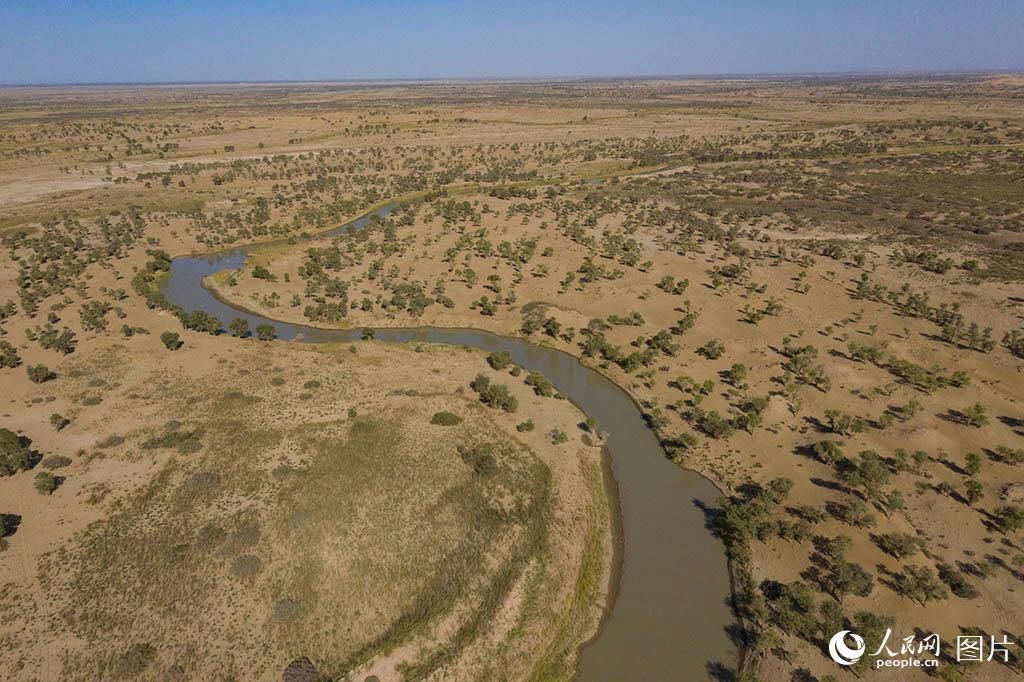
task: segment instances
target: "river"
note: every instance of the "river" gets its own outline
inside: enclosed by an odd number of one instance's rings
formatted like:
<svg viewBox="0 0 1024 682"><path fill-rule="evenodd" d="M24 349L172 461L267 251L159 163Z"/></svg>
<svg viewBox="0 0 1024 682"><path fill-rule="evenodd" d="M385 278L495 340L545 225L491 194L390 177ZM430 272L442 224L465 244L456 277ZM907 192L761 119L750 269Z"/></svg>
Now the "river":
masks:
<svg viewBox="0 0 1024 682"><path fill-rule="evenodd" d="M470 346L487 352L505 350L525 369L543 374L607 434L606 446L614 481L608 492L618 497L617 554L607 613L597 634L580 652L577 678L583 682L646 682L706 680L716 666L734 667L738 654L727 631L737 624L729 606L730 584L723 545L709 532L704 509L713 506L720 493L708 479L671 463L632 399L612 381L565 352L536 345L520 338L500 336L480 330L424 327L413 329L375 329L375 340L396 343L423 342ZM203 278L221 270L241 268L252 246L211 254L175 258L162 289L170 302L190 311L201 309L219 318L225 325L236 316L248 320L251 329L260 324L274 324L279 339L315 343L350 341L360 338L361 330L331 330L282 322L233 307L217 298L202 284ZM321 236L366 227L371 217L365 216ZM385 218L393 206L384 206L375 213Z"/></svg>

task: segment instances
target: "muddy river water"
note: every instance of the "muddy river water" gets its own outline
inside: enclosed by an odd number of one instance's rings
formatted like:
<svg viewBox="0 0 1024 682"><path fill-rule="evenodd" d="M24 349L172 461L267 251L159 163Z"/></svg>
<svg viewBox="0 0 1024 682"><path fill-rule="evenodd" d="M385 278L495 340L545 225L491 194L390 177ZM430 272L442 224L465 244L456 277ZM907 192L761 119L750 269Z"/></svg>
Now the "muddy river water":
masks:
<svg viewBox="0 0 1024 682"><path fill-rule="evenodd" d="M614 480L609 492L617 496L619 513L617 562L607 614L596 636L581 650L577 678L585 682L626 681L648 682L706 680L715 666L734 667L737 653L726 631L736 622L728 606L729 579L723 545L708 532L705 509L713 505L719 495L718 489L702 476L672 464L631 398L616 384L564 352L536 345L524 340L467 328L376 329L375 340L394 343L425 342L469 346L486 351L509 351L514 361L529 371L540 372L607 433L606 447ZM232 307L217 298L202 283L203 278L220 270L241 268L251 247L242 247L213 254L175 258L162 288L169 301L187 310L205 310L226 324L236 316L248 320L251 329L260 324L273 324L280 339L314 343L349 341L360 338L362 330L330 330L286 323ZM365 228L368 215L331 232ZM392 209L389 205L375 212L383 218Z"/></svg>

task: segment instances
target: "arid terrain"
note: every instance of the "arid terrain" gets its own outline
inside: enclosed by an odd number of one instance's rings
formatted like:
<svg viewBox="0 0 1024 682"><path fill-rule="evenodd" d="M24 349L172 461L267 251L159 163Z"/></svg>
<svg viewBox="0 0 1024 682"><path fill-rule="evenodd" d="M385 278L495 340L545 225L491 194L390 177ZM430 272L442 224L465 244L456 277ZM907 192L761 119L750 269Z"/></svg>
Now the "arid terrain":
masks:
<svg viewBox="0 0 1024 682"><path fill-rule="evenodd" d="M330 679L570 679L579 647L596 633L613 576L614 492L602 483L601 429L543 378L478 350L363 340L328 346L272 340L275 329L251 329L177 308L160 291L173 257L259 243L244 264L203 282L223 301L277 321L326 328L456 327L481 329L565 351L619 384L636 401L671 461L714 480L724 494L707 521L730 559L739 661L708 673L722 680L1013 680L1024 667L1024 234L1024 77L960 76L34 88L0 88L0 379L0 645L0 679L279 679L290 662L305 660ZM936 668L874 670L875 655L844 669L829 658L828 639L844 628L864 635L871 654L891 629L890 649L937 633L943 648ZM971 665L954 657L958 635L1010 640L1007 657ZM391 212L341 236L321 233L384 206Z"/></svg>

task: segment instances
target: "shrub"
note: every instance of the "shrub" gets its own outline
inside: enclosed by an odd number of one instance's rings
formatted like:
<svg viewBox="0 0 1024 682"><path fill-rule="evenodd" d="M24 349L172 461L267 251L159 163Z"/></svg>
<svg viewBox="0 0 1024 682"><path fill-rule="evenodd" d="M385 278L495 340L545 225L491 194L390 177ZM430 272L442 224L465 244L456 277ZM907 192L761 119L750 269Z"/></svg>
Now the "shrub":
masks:
<svg viewBox="0 0 1024 682"><path fill-rule="evenodd" d="M156 649L148 643L138 644L133 646L118 657L116 663L116 668L118 676L126 678L135 678L141 675L156 657L157 653Z"/></svg>
<svg viewBox="0 0 1024 682"><path fill-rule="evenodd" d="M490 476L497 472L497 462L491 451L490 446L479 445L472 447L458 446L458 451L465 464L470 467L477 476L485 477Z"/></svg>
<svg viewBox="0 0 1024 682"><path fill-rule="evenodd" d="M483 403L493 408L499 408L507 412L512 413L516 411L518 407L518 402L516 398L510 394L508 387L502 384L491 384L484 390L480 392L480 398Z"/></svg>
<svg viewBox="0 0 1024 682"><path fill-rule="evenodd" d="M505 351L497 351L489 354L487 358L487 362L494 370L501 371L510 365L512 361L512 357L511 354Z"/></svg>
<svg viewBox="0 0 1024 682"><path fill-rule="evenodd" d="M178 333L169 331L166 331L161 334L160 339L167 349L174 351L180 348L183 344Z"/></svg>
<svg viewBox="0 0 1024 682"><path fill-rule="evenodd" d="M535 426L531 419L520 423L516 426L518 432L529 432L534 430Z"/></svg>
<svg viewBox="0 0 1024 682"><path fill-rule="evenodd" d="M232 565L232 572L236 577L243 578L251 578L258 574L262 568L262 562L258 557L251 555L241 555L235 559Z"/></svg>
<svg viewBox="0 0 1024 682"><path fill-rule="evenodd" d="M267 268L261 265L256 265L253 269L252 274L254 278L256 278L268 281L276 281L276 276L271 273Z"/></svg>
<svg viewBox="0 0 1024 682"><path fill-rule="evenodd" d="M536 395L543 397L551 397L554 393L554 387L552 383L540 373L531 372L526 378L525 383L533 388Z"/></svg>
<svg viewBox="0 0 1024 682"><path fill-rule="evenodd" d="M430 423L435 425L448 426L453 426L463 422L462 418L450 412L442 411L434 414L431 419Z"/></svg>
<svg viewBox="0 0 1024 682"><path fill-rule="evenodd" d="M22 363L20 357L15 348L7 341L0 340L0 368L13 368L18 366Z"/></svg>
<svg viewBox="0 0 1024 682"><path fill-rule="evenodd" d="M274 326L269 324L260 324L255 329L257 339L261 341L270 341L276 339L276 330Z"/></svg>
<svg viewBox="0 0 1024 682"><path fill-rule="evenodd" d="M72 463L71 459L62 455L51 455L44 458L41 462L41 466L46 469L55 469L67 467Z"/></svg>
<svg viewBox="0 0 1024 682"><path fill-rule="evenodd" d="M27 367L27 373L30 380L35 383L43 383L56 377L56 374L50 371L48 367L44 364L38 364Z"/></svg>
<svg viewBox="0 0 1024 682"><path fill-rule="evenodd" d="M214 335L220 334L222 326L221 321L217 318L201 310L197 310L189 313L182 312L179 316L180 321L185 328L190 330L204 332Z"/></svg>
<svg viewBox="0 0 1024 682"><path fill-rule="evenodd" d="M709 341L697 350L698 353L710 360L717 360L724 354L725 350L724 344L723 344L718 340L714 339Z"/></svg>
<svg viewBox="0 0 1024 682"><path fill-rule="evenodd" d="M38 472L34 479L34 488L41 494L49 495L58 487L59 481L57 477L48 472Z"/></svg>

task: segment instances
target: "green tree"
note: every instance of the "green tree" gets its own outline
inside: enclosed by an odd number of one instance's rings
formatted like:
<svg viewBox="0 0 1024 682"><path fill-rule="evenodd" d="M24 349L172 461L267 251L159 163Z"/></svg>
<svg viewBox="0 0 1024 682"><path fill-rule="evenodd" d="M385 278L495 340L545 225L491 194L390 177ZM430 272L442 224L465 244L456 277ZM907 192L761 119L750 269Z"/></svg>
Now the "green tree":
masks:
<svg viewBox="0 0 1024 682"><path fill-rule="evenodd" d="M976 428L980 428L988 424L988 416L986 407L979 403L976 403L962 410L961 416L961 420L966 424Z"/></svg>
<svg viewBox="0 0 1024 682"><path fill-rule="evenodd" d="M36 474L33 485L36 490L41 494L50 495L58 486L59 482L58 478L49 472L44 471Z"/></svg>
<svg viewBox="0 0 1024 682"><path fill-rule="evenodd" d="M6 428L0 428L0 475L7 476L30 468L32 464L32 452L28 446L28 441Z"/></svg>
<svg viewBox="0 0 1024 682"><path fill-rule="evenodd" d="M948 591L944 584L937 578L934 572L930 567L924 566L908 565L896 576L895 585L899 593L916 601L923 606L932 600L944 599L948 597Z"/></svg>
<svg viewBox="0 0 1024 682"><path fill-rule="evenodd" d="M1013 532L1019 530L1024 524L1024 510L1020 506L1011 504L998 507L993 511L992 516L996 524L1003 533Z"/></svg>
<svg viewBox="0 0 1024 682"><path fill-rule="evenodd" d="M257 339L261 341L270 341L276 339L276 330L274 326L269 324L259 324L255 329Z"/></svg>
<svg viewBox="0 0 1024 682"><path fill-rule="evenodd" d="M234 318L229 324L229 329L233 337L242 338L247 337L249 333L249 324L247 320L239 317L240 318Z"/></svg>
<svg viewBox="0 0 1024 682"><path fill-rule="evenodd" d="M973 505L983 497L983 487L977 480L969 479L965 484L965 495L969 505Z"/></svg>
<svg viewBox="0 0 1024 682"><path fill-rule="evenodd" d="M971 452L966 455L965 460L965 471L967 471L968 475L972 477L976 476L981 471L982 462L981 458L977 453Z"/></svg>
<svg viewBox="0 0 1024 682"><path fill-rule="evenodd" d="M166 348L173 351L179 349L183 344L178 333L169 331L166 331L161 334L160 339Z"/></svg>
<svg viewBox="0 0 1024 682"><path fill-rule="evenodd" d="M0 340L0 368L13 368L21 365L21 359L15 348L7 341Z"/></svg>
<svg viewBox="0 0 1024 682"><path fill-rule="evenodd" d="M51 371L46 365L41 363L27 367L27 373L30 380L35 383L43 383L56 377L56 374Z"/></svg>
<svg viewBox="0 0 1024 682"><path fill-rule="evenodd" d="M488 364L494 369L498 371L504 370L506 368L512 363L512 355L506 351L497 351L489 354L487 358Z"/></svg>

